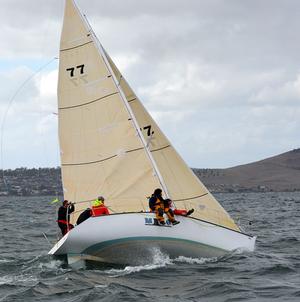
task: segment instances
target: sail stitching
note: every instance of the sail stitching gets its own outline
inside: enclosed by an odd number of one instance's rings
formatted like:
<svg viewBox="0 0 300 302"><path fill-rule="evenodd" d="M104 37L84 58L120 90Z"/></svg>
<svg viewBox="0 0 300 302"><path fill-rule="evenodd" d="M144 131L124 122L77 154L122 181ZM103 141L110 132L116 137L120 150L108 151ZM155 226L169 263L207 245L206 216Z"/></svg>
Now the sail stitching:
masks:
<svg viewBox="0 0 300 302"><path fill-rule="evenodd" d="M112 93L103 97L99 98L89 102L85 103L72 106L64 107L57 108L60 110L69 109L83 106L88 105L92 103L100 101L108 97L118 94L118 92L113 92L115 93Z"/></svg>
<svg viewBox="0 0 300 302"><path fill-rule="evenodd" d="M128 104L129 103L136 100L137 98L135 96L135 98L128 100Z"/></svg>
<svg viewBox="0 0 300 302"><path fill-rule="evenodd" d="M90 162L80 163L70 163L62 164L62 166L71 166L86 165L98 163L103 162L105 161L119 156L119 154L114 154L116 155L113 155L109 157L99 160ZM131 150L125 151L125 153L129 153L145 149L143 148L135 148L137 149L133 149Z"/></svg>
<svg viewBox="0 0 300 302"><path fill-rule="evenodd" d="M175 200L172 201L176 202L179 201L183 201L188 200L195 199L208 195L208 193L204 193L204 194L188 198L179 199Z"/></svg>
<svg viewBox="0 0 300 302"><path fill-rule="evenodd" d="M84 43L73 47L62 49L59 51L61 52L70 50L84 46L90 43L93 43L93 41L89 41L89 42Z"/></svg>
<svg viewBox="0 0 300 302"><path fill-rule="evenodd" d="M126 153L128 153L137 151L145 149L142 147L140 148L138 148L126 151Z"/></svg>
<svg viewBox="0 0 300 302"><path fill-rule="evenodd" d="M159 151L165 149L169 147L171 147L170 143L169 145L164 146L160 148L151 150L151 152L154 152Z"/></svg>

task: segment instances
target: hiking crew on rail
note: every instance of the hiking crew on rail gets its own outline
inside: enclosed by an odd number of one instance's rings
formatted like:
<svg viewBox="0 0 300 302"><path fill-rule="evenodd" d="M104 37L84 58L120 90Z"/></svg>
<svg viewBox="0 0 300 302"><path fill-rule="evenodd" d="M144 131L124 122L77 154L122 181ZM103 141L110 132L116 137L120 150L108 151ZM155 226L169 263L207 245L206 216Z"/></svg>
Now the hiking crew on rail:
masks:
<svg viewBox="0 0 300 302"><path fill-rule="evenodd" d="M188 216L194 212L194 208L188 211L175 209L171 199L164 199L162 196L162 190L159 188L157 188L149 199L149 206L151 210L155 213L157 221L159 225L165 225L164 214L165 212L168 217L169 221L174 225L181 223L175 219L175 215ZM108 215L110 214L108 209L104 203L105 200L103 196L99 196L92 204L92 209L88 208L82 212L79 216L77 220L77 225L78 225L92 216L94 217L104 215ZM58 219L57 221L63 236L70 230L75 227L70 223L70 214L74 212L75 209L74 204L64 200L63 205L59 208L58 213Z"/></svg>
<svg viewBox="0 0 300 302"><path fill-rule="evenodd" d="M163 216L165 212L167 214L168 218L173 225L175 225L179 223L179 221L175 220L173 211L170 207L168 201L163 198L162 195L162 190L159 188L157 188L152 195L149 200L149 206L151 210L151 211L155 212L156 218L158 222L159 225L165 225L165 221Z"/></svg>

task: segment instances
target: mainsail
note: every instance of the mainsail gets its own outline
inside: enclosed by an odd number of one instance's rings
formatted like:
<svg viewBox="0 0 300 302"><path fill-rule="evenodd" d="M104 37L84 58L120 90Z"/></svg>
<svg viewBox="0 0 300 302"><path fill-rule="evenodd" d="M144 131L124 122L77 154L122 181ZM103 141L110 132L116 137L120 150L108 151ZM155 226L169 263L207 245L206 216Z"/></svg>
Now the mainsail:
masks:
<svg viewBox="0 0 300 302"><path fill-rule="evenodd" d="M147 209L147 195L160 185L158 178L156 177L141 140L138 136L131 117L125 107L119 90L108 67L100 53L93 34L72 0L67 0L66 4L64 21L61 39L59 73L58 95L59 113L59 134L61 153L62 176L65 199L76 202L76 211L78 216L80 211L90 206L90 202L100 195L106 196L108 207L114 212L123 212ZM77 218L73 216L73 222Z"/></svg>
<svg viewBox="0 0 300 302"><path fill-rule="evenodd" d="M82 16L72 0L66 0L64 23L61 37L58 92L59 100L59 136L60 140L64 197L69 200L76 202L76 213L73 217L73 223L81 211L90 206L90 202L99 195L103 195L108 199L106 203L113 213L148 210L148 197L155 188L162 187L168 197L172 198L177 208L195 208L194 217L215 223L235 230L239 230L228 214L214 198L181 158L161 131L127 83L111 59L97 40L92 30Z"/></svg>

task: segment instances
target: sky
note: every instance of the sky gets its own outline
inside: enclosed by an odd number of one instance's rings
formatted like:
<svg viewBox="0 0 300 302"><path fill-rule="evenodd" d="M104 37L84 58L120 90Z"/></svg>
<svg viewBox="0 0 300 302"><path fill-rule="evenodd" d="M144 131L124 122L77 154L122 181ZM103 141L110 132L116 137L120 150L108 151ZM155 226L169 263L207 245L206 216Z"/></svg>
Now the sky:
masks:
<svg viewBox="0 0 300 302"><path fill-rule="evenodd" d="M189 166L199 168L226 168L259 160L300 147L300 0L121 0L76 0L77 4L88 19L101 42L145 106ZM0 0L0 77L1 169L24 167L54 167L60 164L57 131L57 99L56 95L59 41L63 15L64 0Z"/></svg>

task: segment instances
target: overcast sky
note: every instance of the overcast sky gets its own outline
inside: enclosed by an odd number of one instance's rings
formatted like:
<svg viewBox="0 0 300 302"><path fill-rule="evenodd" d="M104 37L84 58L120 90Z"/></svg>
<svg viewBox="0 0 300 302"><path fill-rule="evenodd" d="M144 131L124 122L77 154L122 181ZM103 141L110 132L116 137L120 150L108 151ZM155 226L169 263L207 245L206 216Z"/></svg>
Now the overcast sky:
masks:
<svg viewBox="0 0 300 302"><path fill-rule="evenodd" d="M222 168L252 162L300 147L300 1L296 0L111 0L77 0L77 4L87 16L101 42L134 90L176 148L190 166L202 168ZM2 168L58 166L60 162L57 135L56 94L58 60L53 61L24 85L9 107L9 103L22 84L42 66L58 55L60 34L62 23L64 0L0 0L0 118L2 125ZM3 124L3 119L8 108L10 109Z"/></svg>

